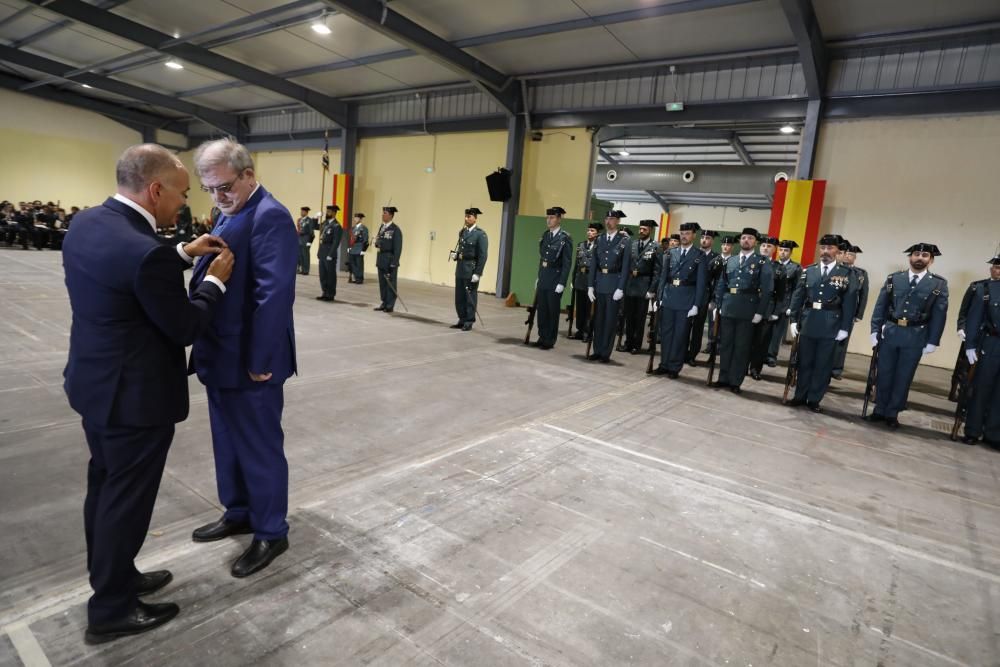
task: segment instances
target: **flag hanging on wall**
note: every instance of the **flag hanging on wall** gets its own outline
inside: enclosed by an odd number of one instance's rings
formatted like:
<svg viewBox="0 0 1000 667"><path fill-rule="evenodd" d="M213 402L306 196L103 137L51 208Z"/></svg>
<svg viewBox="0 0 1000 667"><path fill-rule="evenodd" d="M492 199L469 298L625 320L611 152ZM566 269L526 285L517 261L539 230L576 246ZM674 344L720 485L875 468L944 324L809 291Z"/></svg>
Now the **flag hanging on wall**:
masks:
<svg viewBox="0 0 1000 667"><path fill-rule="evenodd" d="M332 199L331 203L338 205L340 208L340 219L342 224L345 228L349 228L351 224L352 214L350 207L350 174L335 173L333 176Z"/></svg>
<svg viewBox="0 0 1000 667"><path fill-rule="evenodd" d="M768 234L783 240L795 240L800 247L792 251L792 259L806 266L814 262L817 242L824 200L826 184L826 180L796 180L792 181L780 181L776 184L771 212Z"/></svg>
<svg viewBox="0 0 1000 667"><path fill-rule="evenodd" d="M666 212L661 213L658 229L658 240L661 241L669 236L669 224L670 214Z"/></svg>

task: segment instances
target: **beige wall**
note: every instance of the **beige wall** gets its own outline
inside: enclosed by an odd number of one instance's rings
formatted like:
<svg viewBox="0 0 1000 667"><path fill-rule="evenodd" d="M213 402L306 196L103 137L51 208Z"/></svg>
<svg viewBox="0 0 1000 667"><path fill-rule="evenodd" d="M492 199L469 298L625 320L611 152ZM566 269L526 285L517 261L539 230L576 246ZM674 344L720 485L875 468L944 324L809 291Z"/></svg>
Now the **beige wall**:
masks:
<svg viewBox="0 0 1000 667"><path fill-rule="evenodd" d="M908 267L902 250L915 242L937 243L943 253L931 268L949 281L950 301L948 321L940 350L923 358L926 364L952 368L960 344L955 334L958 307L968 282L988 275L986 262L993 254L1000 237L994 198L1000 166L1000 114L951 117L831 122L822 126L814 177L828 180L821 231L841 234L864 250L857 263L869 271L873 283L866 320L852 337L849 351L868 354L868 316L887 273Z"/></svg>
<svg viewBox="0 0 1000 667"><path fill-rule="evenodd" d="M138 133L97 114L19 94L0 90L0 144L3 148L4 159L0 163L0 198L16 202L26 200L58 201L66 209L74 205L82 207L99 204L115 192L115 164L123 149L142 140Z"/></svg>
<svg viewBox="0 0 1000 667"><path fill-rule="evenodd" d="M455 265L448 261L448 253L454 246L463 223L464 209L474 205L483 211L478 223L487 232L490 244L489 257L479 291L495 292L500 223L502 203L490 201L484 177L505 162L506 132L478 132L422 136L364 139L359 144L355 185L355 211L365 212L369 228L373 234L377 231L382 207L390 200L399 210L396 219L404 234L404 246L399 275L403 278L453 286ZM374 265L374 249L369 249L369 271Z"/></svg>
<svg viewBox="0 0 1000 667"><path fill-rule="evenodd" d="M547 208L558 205L566 209L568 218L586 218L585 205L589 199L588 186L593 167L591 162L592 152L591 133L584 128L570 128L563 130L546 130L541 141L525 140L519 211L521 215L543 216ZM501 159L493 168L503 164L504 159L502 154Z"/></svg>
<svg viewBox="0 0 1000 667"><path fill-rule="evenodd" d="M728 207L693 206L678 205L671 206L669 227L672 234L676 232L681 224L688 222L698 222L702 228L723 231L739 232L746 227L752 227L763 233L768 230L770 218L770 210L747 209L742 211L738 208Z"/></svg>

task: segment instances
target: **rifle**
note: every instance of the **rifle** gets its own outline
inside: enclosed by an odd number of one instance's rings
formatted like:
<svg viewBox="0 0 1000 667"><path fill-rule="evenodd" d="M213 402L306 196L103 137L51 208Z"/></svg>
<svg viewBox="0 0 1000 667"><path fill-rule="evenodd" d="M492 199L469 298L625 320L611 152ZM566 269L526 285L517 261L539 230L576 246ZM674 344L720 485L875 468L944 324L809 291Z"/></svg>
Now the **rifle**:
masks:
<svg viewBox="0 0 1000 667"><path fill-rule="evenodd" d="M576 291L575 284L571 296L571 301L567 310L567 320L568 324L567 331L567 338L572 338L572 331L574 320Z"/></svg>
<svg viewBox="0 0 1000 667"><path fill-rule="evenodd" d="M801 334L795 336L792 343L789 360L785 386L782 399L783 404L787 404L790 389L797 385L798 363L798 350Z"/></svg>
<svg viewBox="0 0 1000 667"><path fill-rule="evenodd" d="M616 350L620 350L625 330L624 303L624 296L621 302L611 301L612 305L617 304L619 308L618 312L617 327L617 331Z"/></svg>
<svg viewBox="0 0 1000 667"><path fill-rule="evenodd" d="M649 357L647 365L646 373L651 374L654 366L658 332L658 311L656 299L651 299L652 303L650 315L650 321L648 338L649 340Z"/></svg>
<svg viewBox="0 0 1000 667"><path fill-rule="evenodd" d="M707 384L711 386L716 364L716 359L718 355L718 350L719 346L718 341L721 323L721 311L717 309L713 320L710 332L711 351L709 356L708 365L708 375Z"/></svg>
<svg viewBox="0 0 1000 667"><path fill-rule="evenodd" d="M596 300L590 304L590 316L588 324L588 337L585 353L585 357L590 357L593 343L595 325L596 305Z"/></svg>
<svg viewBox="0 0 1000 667"><path fill-rule="evenodd" d="M524 340L524 344L527 345L530 343L530 338L534 325L538 299L538 288L536 287L533 304L527 308L528 316L525 322L528 328Z"/></svg>
<svg viewBox="0 0 1000 667"><path fill-rule="evenodd" d="M409 312L404 302L393 285L391 279L391 272L386 272L384 276L386 283L396 299L400 302L405 312Z"/></svg>
<svg viewBox="0 0 1000 667"><path fill-rule="evenodd" d="M473 297L473 286L476 283L471 283L466 286L465 292L466 292L467 303L472 306L475 314L481 325L485 328L486 325L478 310L477 304Z"/></svg>
<svg viewBox="0 0 1000 667"><path fill-rule="evenodd" d="M974 389L973 385L976 369L979 363L970 365L964 384L961 386L958 399L953 426L951 431L950 438L953 442L957 440L959 431L967 415L969 403L973 400Z"/></svg>
<svg viewBox="0 0 1000 667"><path fill-rule="evenodd" d="M873 350L868 373L865 391L862 413L862 418L867 417L868 406L870 401L874 401L876 397L877 369L879 352L883 340L881 330L878 336L878 342Z"/></svg>

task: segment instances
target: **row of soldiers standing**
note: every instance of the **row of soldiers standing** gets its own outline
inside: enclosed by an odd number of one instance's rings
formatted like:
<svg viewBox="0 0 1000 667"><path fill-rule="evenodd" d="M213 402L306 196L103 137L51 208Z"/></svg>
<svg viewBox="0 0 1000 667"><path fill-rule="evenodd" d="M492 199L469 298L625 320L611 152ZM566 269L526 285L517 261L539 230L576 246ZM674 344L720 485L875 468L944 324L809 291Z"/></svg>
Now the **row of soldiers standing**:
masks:
<svg viewBox="0 0 1000 667"><path fill-rule="evenodd" d="M717 233L690 222L681 225L677 247L663 249L651 239L656 221L640 220L638 238L631 239L617 229L625 213L612 210L603 223L590 223L586 240L575 246L561 225L564 209L555 206L546 211L547 230L540 239L538 280L536 284L537 347L550 350L556 342L561 296L572 271L576 338L592 343L591 361L609 362L616 332L622 327L625 341L618 351L640 352L648 309L654 309L650 337L661 344L660 362L651 374L677 378L685 364L695 367L707 318L710 332L707 353L719 355L719 377L711 386L740 393L745 376L760 380L763 366L776 367L779 348L789 328L795 341L795 394L787 403L817 412L832 379L841 379L852 326L863 319L869 296L868 272L854 264L861 248L834 234L819 239L819 261L805 268L790 259L797 244L744 229L739 236L722 237L721 254L712 249ZM867 419L896 429L921 355L933 353L939 344L947 311L947 281L927 269L939 253L935 245L922 243L906 248L910 269L890 274L879 294L872 316L872 344L879 347L871 374L875 408ZM969 403L966 440L1000 441L1000 405L993 406L1000 349L994 350L997 327L987 317L1000 303L1000 286L990 295L987 280L970 287L969 301L978 309L977 332L966 344L968 362L977 355L993 364L976 379ZM699 246L693 240L701 230Z"/></svg>
<svg viewBox="0 0 1000 667"><path fill-rule="evenodd" d="M344 228L337 218L340 208L337 204L326 205L325 216L321 222L309 216L310 207L304 206L300 208L300 216L296 221L296 229L299 239L298 274L309 275L311 260L311 246L315 241L318 228L319 238L317 257L319 265L319 277L322 294L315 298L321 301L334 301L337 289L337 262L344 235ZM349 282L360 284L364 281L364 252L369 248L369 232L363 221L366 215L360 212L354 214L347 243Z"/></svg>

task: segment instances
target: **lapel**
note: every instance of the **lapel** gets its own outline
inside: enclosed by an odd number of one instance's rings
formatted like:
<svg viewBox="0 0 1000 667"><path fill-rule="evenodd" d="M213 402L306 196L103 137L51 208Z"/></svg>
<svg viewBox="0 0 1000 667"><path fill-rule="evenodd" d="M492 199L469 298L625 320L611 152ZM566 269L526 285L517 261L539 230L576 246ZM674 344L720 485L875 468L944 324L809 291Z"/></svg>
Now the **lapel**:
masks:
<svg viewBox="0 0 1000 667"><path fill-rule="evenodd" d="M145 235L155 238L158 238L146 219L138 212L121 202L113 198L108 198L103 205L108 208L122 215L128 219L132 226Z"/></svg>

